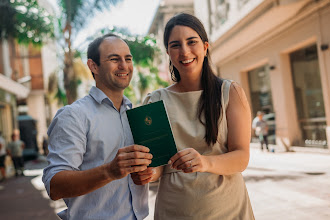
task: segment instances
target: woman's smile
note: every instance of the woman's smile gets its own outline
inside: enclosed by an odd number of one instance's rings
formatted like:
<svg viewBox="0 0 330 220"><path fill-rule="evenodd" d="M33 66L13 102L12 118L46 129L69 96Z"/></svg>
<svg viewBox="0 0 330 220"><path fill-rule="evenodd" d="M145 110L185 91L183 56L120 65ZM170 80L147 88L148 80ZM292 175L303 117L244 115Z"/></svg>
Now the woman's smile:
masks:
<svg viewBox="0 0 330 220"><path fill-rule="evenodd" d="M189 65L191 63L196 59L194 58L192 59L184 60L180 61L181 63L185 65Z"/></svg>

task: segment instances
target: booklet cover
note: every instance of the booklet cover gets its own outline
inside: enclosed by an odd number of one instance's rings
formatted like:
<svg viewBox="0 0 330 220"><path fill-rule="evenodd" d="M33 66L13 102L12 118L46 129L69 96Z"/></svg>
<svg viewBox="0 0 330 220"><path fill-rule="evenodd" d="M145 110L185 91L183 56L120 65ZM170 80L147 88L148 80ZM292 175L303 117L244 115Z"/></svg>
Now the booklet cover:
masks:
<svg viewBox="0 0 330 220"><path fill-rule="evenodd" d="M135 144L146 146L150 149L150 152L153 156L152 163L148 166L154 167L166 165L171 157L177 152L177 150L171 127L163 100L162 100L152 103L128 110L127 111L127 115L133 136Z"/></svg>

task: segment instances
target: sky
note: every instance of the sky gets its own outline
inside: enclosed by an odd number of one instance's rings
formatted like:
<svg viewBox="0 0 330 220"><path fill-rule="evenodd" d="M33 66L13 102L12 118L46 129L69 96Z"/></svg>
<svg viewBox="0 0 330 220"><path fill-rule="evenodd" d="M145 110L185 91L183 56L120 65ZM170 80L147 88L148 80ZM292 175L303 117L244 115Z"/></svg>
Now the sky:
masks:
<svg viewBox="0 0 330 220"><path fill-rule="evenodd" d="M77 46L81 44L87 37L94 33L98 30L104 27L110 27L114 26L119 27L126 27L133 34L138 35L142 35L146 34L153 18L157 8L160 0L124 0L113 7L108 11L98 12L95 16L86 27L84 30L80 31L80 33L75 41L73 46Z"/></svg>

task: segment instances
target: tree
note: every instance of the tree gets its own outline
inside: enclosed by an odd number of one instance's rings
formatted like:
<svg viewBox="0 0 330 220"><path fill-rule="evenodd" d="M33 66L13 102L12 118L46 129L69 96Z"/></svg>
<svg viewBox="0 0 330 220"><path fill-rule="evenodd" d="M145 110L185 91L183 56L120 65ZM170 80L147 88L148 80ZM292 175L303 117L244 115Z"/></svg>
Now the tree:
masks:
<svg viewBox="0 0 330 220"><path fill-rule="evenodd" d="M54 30L52 20L54 19L49 14L49 13L39 6L36 0L1 0L0 7L0 36L1 40L6 39L16 39L18 43L27 45L31 43L34 45L40 46L47 40L54 37Z"/></svg>
<svg viewBox="0 0 330 220"><path fill-rule="evenodd" d="M61 30L61 34L64 40L64 44L63 48L64 52L63 68L64 80L64 86L66 93L67 100L68 104L70 104L77 99L77 89L79 81L74 71L74 57L75 53L72 47L72 41L82 28L87 24L89 20L95 13L95 12L104 8L107 9L111 6L118 3L120 0L59 0L61 12L61 15L58 23Z"/></svg>
<svg viewBox="0 0 330 220"><path fill-rule="evenodd" d="M169 83L161 79L158 74L159 73L158 69L155 65L155 61L159 54L160 50L157 46L156 39L150 36L133 36L127 35L122 37L127 41L130 48L133 58L135 68L137 71L137 80L132 80L131 87L137 87L139 94L137 98L137 94L134 94L135 97L129 92L135 89L129 88L125 90L125 95L131 99L136 100L136 104L141 104L148 90L154 90L160 87L165 87L169 85Z"/></svg>
<svg viewBox="0 0 330 220"><path fill-rule="evenodd" d="M156 61L159 56L160 50L157 45L156 39L151 36L139 36L133 35L125 28L121 28L115 27L112 29L102 29L94 35L97 37L103 35L107 33L112 32L117 35L124 39L127 43L130 49L131 53L133 57L133 62L134 68L137 74L133 74L132 80L129 86L124 91L124 95L130 99L134 104L141 104L145 96L147 91L153 90L157 89L161 87L166 87L170 84L168 82L161 79L158 74L159 72L156 66L158 64Z"/></svg>

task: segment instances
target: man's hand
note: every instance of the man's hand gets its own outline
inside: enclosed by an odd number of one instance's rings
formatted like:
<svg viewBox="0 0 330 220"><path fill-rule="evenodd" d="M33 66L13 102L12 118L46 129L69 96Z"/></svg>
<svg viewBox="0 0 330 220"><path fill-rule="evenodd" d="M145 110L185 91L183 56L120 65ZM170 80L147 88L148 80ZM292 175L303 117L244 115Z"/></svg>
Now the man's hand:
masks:
<svg viewBox="0 0 330 220"><path fill-rule="evenodd" d="M119 149L116 156L113 161L111 161L107 167L109 176L113 179L120 179L127 176L128 174L136 172L140 172L146 170L148 165L151 163L152 156L153 155L148 152L151 151L147 147L139 145L132 145Z"/></svg>
<svg viewBox="0 0 330 220"><path fill-rule="evenodd" d="M82 195L84 195L102 187L112 181L126 177L129 173L144 171L151 162L152 156L149 152L149 148L138 145L131 145L118 150L116 157L109 163L87 170L81 171L75 171L69 170L61 171L55 174L50 183L50 195L51 199L56 200L62 198L76 197Z"/></svg>
<svg viewBox="0 0 330 220"><path fill-rule="evenodd" d="M132 172L131 177L133 181L136 185L144 185L152 181L152 178L155 173L155 168L151 167L149 167L145 170L140 172L133 173Z"/></svg>

